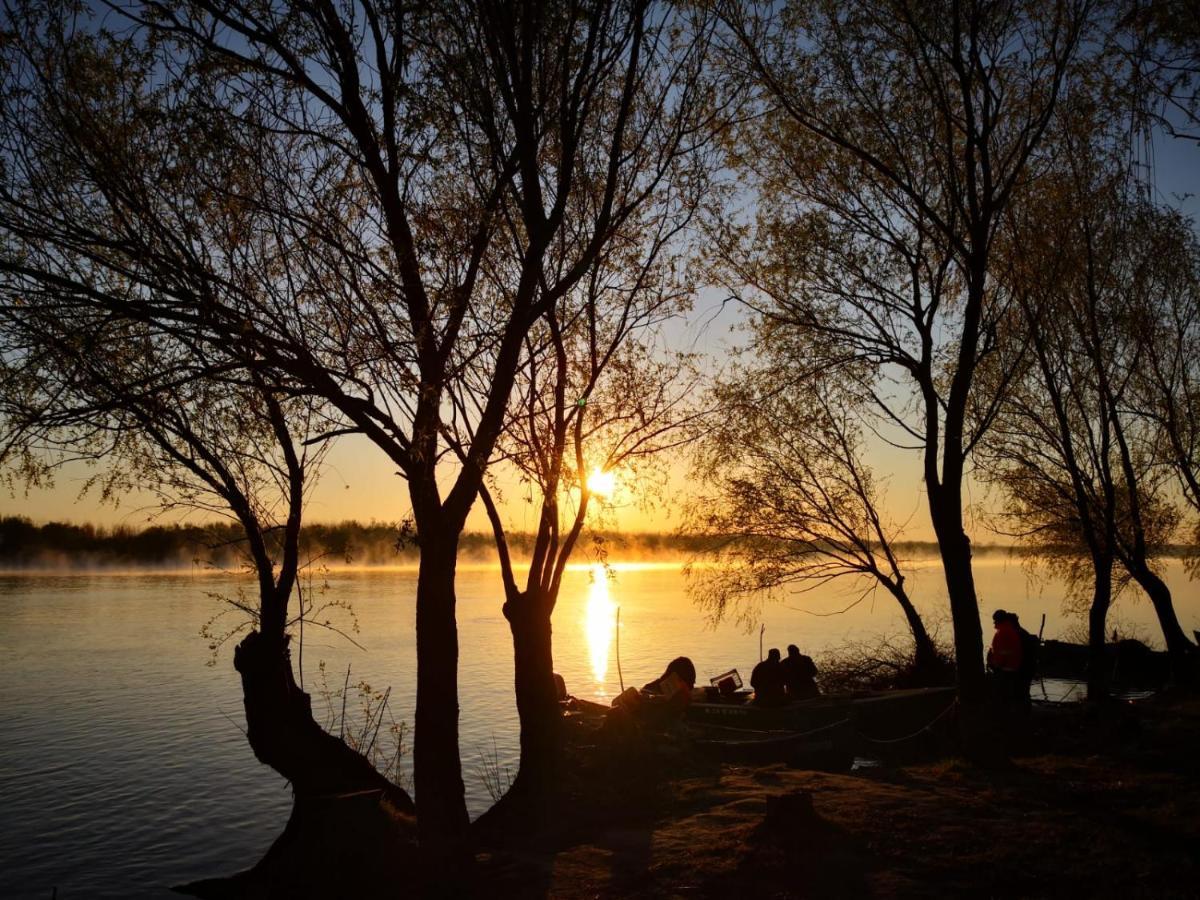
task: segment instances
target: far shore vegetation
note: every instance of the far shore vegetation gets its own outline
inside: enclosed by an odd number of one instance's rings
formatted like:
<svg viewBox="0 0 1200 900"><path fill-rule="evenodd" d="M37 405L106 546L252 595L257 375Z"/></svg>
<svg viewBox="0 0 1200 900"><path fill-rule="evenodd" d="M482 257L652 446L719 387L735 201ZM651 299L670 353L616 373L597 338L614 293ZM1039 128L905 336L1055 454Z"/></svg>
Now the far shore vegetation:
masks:
<svg viewBox="0 0 1200 900"><path fill-rule="evenodd" d="M0 570L86 569L93 568L239 568L243 557L240 544L245 538L236 524L219 522L196 524L107 525L53 521L38 523L26 516L0 516ZM303 557L316 567L416 565L420 552L402 523L345 521L307 524L302 531ZM586 548L578 562L683 561L705 557L721 540L712 536L664 532L621 532L596 529L586 535ZM460 560L466 563L491 563L496 561L495 541L491 533L467 531L462 538ZM896 543L895 550L907 559L936 558L938 551L934 542L906 541ZM1031 551L1019 545L976 544L974 555L1024 557ZM528 560L536 536L532 533L514 531L509 538L515 560ZM1184 558L1195 552L1195 548L1181 544L1165 548L1165 557Z"/></svg>

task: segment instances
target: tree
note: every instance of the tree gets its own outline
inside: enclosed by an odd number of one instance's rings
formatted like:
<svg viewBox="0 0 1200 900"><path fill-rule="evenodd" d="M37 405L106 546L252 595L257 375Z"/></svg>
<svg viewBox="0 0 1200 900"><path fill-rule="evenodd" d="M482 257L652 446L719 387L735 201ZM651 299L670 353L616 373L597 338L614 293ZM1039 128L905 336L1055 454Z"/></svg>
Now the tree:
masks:
<svg viewBox="0 0 1200 900"><path fill-rule="evenodd" d="M1132 388L1135 408L1155 424L1164 458L1178 480L1180 494L1191 517L1185 535L1194 547L1200 545L1200 246L1193 223L1178 214L1159 210L1151 219L1153 226L1152 258L1154 291L1146 300L1145 313L1138 317L1138 326L1147 329L1145 340L1146 365L1139 367Z"/></svg>
<svg viewBox="0 0 1200 900"><path fill-rule="evenodd" d="M669 193L676 161L692 152L698 116L707 100L691 84L691 47L672 44L673 11L641 2L558 6L529 2L444 2L407 7L367 2L346 5L149 2L120 6L121 36L76 22L60 10L21 9L19 37L8 43L0 225L5 243L0 272L56 289L70 306L154 325L207 347L233 347L282 393L318 396L382 450L406 479L421 559L417 588L417 697L414 761L422 838L454 843L467 825L457 734L457 639L454 582L457 543L501 431L527 331L582 278L625 221ZM478 404L458 419L450 388L466 382L487 386ZM555 269L545 266L551 247L564 253ZM103 275L81 277L81 263Z"/></svg>
<svg viewBox="0 0 1200 900"><path fill-rule="evenodd" d="M1123 0L1116 4L1114 25L1108 36L1113 60L1118 63L1118 94L1128 105L1131 115L1131 132L1148 142L1154 129L1160 128L1172 136L1193 140L1200 138L1200 29L1194 11L1185 0Z"/></svg>
<svg viewBox="0 0 1200 900"><path fill-rule="evenodd" d="M1106 694L1106 617L1114 594L1114 564L1117 560L1150 597L1178 671L1191 648L1178 623L1168 588L1153 570L1152 560L1170 544L1178 516L1168 490L1169 469L1163 465L1163 451L1174 445L1145 410L1144 388L1151 385L1164 422L1179 397L1164 376L1162 332L1180 302L1180 259L1194 239L1179 227L1179 217L1140 198L1115 141L1105 141L1100 128L1082 128L1073 120L1060 129L1064 150L1061 177L1045 183L1014 231L1017 243L1011 250L1022 263L1013 276L1035 354L1005 401L998 423L986 440L984 471L1005 490L1011 527L1076 582L1084 580L1077 564L1087 559L1091 572L1089 696L1097 700Z"/></svg>
<svg viewBox="0 0 1200 900"><path fill-rule="evenodd" d="M379 773L367 758L321 727L313 717L310 696L296 683L291 660L291 638L307 612L293 603L302 569L300 536L305 496L315 480L326 445L308 445L305 440L327 424L323 408L309 399L284 397L261 384L252 365L203 353L166 335L114 318L86 323L74 316L59 317L54 291L6 282L0 312L0 422L7 451L0 459L9 476L41 477L66 462L103 461L91 487L112 500L137 487L158 497L161 512L202 512L233 520L241 530L240 557L255 580L255 597L229 599L242 620L219 641L249 629L233 653L243 690L247 739L257 758L286 778L294 792L293 822L306 821L330 794L374 793L405 814L415 811L409 794ZM320 610L308 609L310 627L323 624ZM297 834L290 825L280 843Z"/></svg>
<svg viewBox="0 0 1200 900"><path fill-rule="evenodd" d="M516 472L540 508L528 571L520 585L510 551L506 521L489 486L481 491L498 550L505 600L503 609L513 636L517 706L521 725L521 760L511 794L537 797L552 782L561 758L561 717L553 682L552 619L565 571L596 502L594 481L598 473L611 473L630 483L654 479L648 470L658 458L687 439L683 427L695 416L689 398L696 381L688 356L670 353L655 341L663 322L681 312L690 299L690 286L679 276L680 235L691 221L705 181L703 169L689 178L689 188L670 217L657 216L639 235L630 229L624 240L602 256L577 289L561 298L529 337L510 419L498 444L500 468Z"/></svg>
<svg viewBox="0 0 1200 900"><path fill-rule="evenodd" d="M1028 335L1034 351L1013 380L997 420L981 444L981 476L1001 488L1005 501L1001 530L1026 542L1041 563L1063 576L1070 595L1092 586L1087 616L1089 641L1088 695L1093 701L1107 697L1106 622L1114 596L1113 579L1120 505L1113 429L1115 410L1098 384L1124 335L1118 328L1103 336L1096 332L1095 296L1080 288L1088 254L1080 239L1079 216L1098 220L1097 209L1086 209L1087 197L1069 177L1057 184L1047 181L1040 186L1040 201L1025 210L1014 241L1016 296L1023 315L1017 327ZM1108 183L1090 185L1105 193L1119 188L1121 176L1107 172Z"/></svg>
<svg viewBox="0 0 1200 900"><path fill-rule="evenodd" d="M786 338L767 327L760 329L753 350L758 362L740 369L716 388L715 413L706 421L707 431L694 452L694 481L707 487L689 502L688 529L711 537L716 543L710 554L718 565L689 570L692 594L719 620L733 604L790 589L802 593L841 578L864 586L863 597L881 587L900 605L913 639L913 665L917 678L936 678L940 656L908 594L902 562L895 549L894 528L881 510L881 494L870 466L865 461L864 431L855 399L822 372L797 371L792 362L800 356Z"/></svg>
<svg viewBox="0 0 1200 900"><path fill-rule="evenodd" d="M742 224L720 250L727 281L761 314L812 336L813 359L796 361L808 367L868 363L872 377L861 386L906 443L921 452L929 511L945 569L966 735L977 734L984 721L975 713L985 696L982 635L964 516L963 485L970 454L990 424L1001 395L980 391L976 376L984 366L1012 367L1024 346L997 342L1001 322L1012 312L995 249L1020 186L1037 176L1041 143L1069 74L1078 62L1090 11L1087 3L1061 2L1035 8L1024 4L957 2L926 4L883 1L849 6L826 1L797 7L723 5L729 39L724 61L732 75L751 81L762 109L742 133L734 163L753 177L759 206L755 226Z"/></svg>

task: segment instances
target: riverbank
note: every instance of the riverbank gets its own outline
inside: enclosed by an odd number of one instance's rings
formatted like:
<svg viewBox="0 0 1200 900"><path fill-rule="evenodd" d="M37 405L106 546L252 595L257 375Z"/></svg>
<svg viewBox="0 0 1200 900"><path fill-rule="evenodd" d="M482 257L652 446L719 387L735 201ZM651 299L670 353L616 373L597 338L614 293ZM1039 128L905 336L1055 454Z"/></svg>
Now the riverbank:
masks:
<svg viewBox="0 0 1200 900"><path fill-rule="evenodd" d="M803 897L1194 897L1200 884L1200 699L1188 694L1094 708L1065 703L1036 709L1023 751L1002 769L983 769L950 757L903 765L881 762L835 773L776 765L723 765L695 753L683 736L656 735L648 741L598 731L595 718L570 724L571 753L554 800L537 815L514 807L476 822L474 866L462 859L454 871L421 860L412 843L411 820L399 817L400 832L368 825L375 805L357 797L277 846L255 873L190 886L197 897L238 898L353 895L514 898Z"/></svg>
<svg viewBox="0 0 1200 900"><path fill-rule="evenodd" d="M1100 711L1068 703L1037 710L1027 748L1007 769L982 770L951 759L901 766L880 765L846 773L804 771L783 766L714 766L651 785L648 771L628 773L628 784L609 768L608 782L595 784L596 797L573 797L575 814L541 834L495 850L480 856L490 896L551 897L786 897L1061 896L1191 897L1200 889L1200 700L1160 697L1134 705L1118 703ZM668 748L664 769L678 764Z"/></svg>

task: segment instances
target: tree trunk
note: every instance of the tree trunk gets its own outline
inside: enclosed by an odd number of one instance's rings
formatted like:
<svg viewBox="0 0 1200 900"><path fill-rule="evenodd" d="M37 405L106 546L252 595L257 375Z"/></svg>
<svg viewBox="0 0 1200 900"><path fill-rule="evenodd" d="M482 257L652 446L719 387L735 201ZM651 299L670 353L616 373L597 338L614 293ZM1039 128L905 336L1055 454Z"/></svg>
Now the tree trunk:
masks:
<svg viewBox="0 0 1200 900"><path fill-rule="evenodd" d="M930 501L931 511L943 564L953 622L956 664L960 700L964 705L981 704L986 698L986 681L983 660L983 642L979 611L972 570L970 542L962 526L961 509L955 497L950 503L943 498L935 501L931 494Z"/></svg>
<svg viewBox="0 0 1200 900"><path fill-rule="evenodd" d="M959 730L963 753L968 758L985 765L1000 764L1006 757L1006 753L988 702L987 682L983 659L983 637L972 569L970 542L963 528L960 492L928 485L929 505L943 563L953 623L959 706Z"/></svg>
<svg viewBox="0 0 1200 900"><path fill-rule="evenodd" d="M1173 604L1171 593L1167 586L1149 567L1143 560L1134 560L1128 566L1129 572L1146 593L1152 604L1161 627L1173 670L1178 677L1187 670L1188 658L1195 647L1188 639L1180 626Z"/></svg>
<svg viewBox="0 0 1200 900"><path fill-rule="evenodd" d="M287 779L298 797L326 797L377 790L401 811L412 814L413 802L406 792L383 777L366 758L320 727L312 716L310 696L297 685L293 675L286 637L269 636L253 630L235 649L234 664L242 680L248 740L257 758L277 771Z"/></svg>
<svg viewBox="0 0 1200 900"><path fill-rule="evenodd" d="M458 738L458 641L456 619L455 573L458 533L443 533L422 536L416 604L417 684L414 744L414 785L418 802L418 835L423 845L457 845L465 835L468 824Z"/></svg>
<svg viewBox="0 0 1200 900"><path fill-rule="evenodd" d="M1094 587L1093 598L1089 611L1089 654L1087 688L1089 701L1097 702L1108 698L1109 680L1109 666L1106 654L1107 628L1107 615L1111 604L1113 558L1109 556L1094 559Z"/></svg>
<svg viewBox="0 0 1200 900"><path fill-rule="evenodd" d="M939 661L936 649L924 625L921 617L902 586L892 587L892 593L902 609L914 641L914 664L919 673L932 673L937 670Z"/></svg>
<svg viewBox="0 0 1200 900"><path fill-rule="evenodd" d="M520 723L521 758L514 791L538 791L552 783L560 760L562 732L561 712L558 704L553 676L553 660L551 614L552 604L534 590L510 598L504 605L504 614L510 625L514 648L516 701Z"/></svg>

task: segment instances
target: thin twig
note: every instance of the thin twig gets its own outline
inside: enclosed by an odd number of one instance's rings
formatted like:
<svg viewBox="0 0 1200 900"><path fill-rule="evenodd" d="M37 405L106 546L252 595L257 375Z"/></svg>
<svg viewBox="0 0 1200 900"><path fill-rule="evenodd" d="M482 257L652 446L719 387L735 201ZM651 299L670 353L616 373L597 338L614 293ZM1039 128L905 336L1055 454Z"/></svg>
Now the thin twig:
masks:
<svg viewBox="0 0 1200 900"><path fill-rule="evenodd" d="M339 737L344 740L346 716L345 711L348 692L348 682L352 665L348 664L344 684L342 702L341 719L339 729Z"/></svg>
<svg viewBox="0 0 1200 900"><path fill-rule="evenodd" d="M386 690L382 699L378 718L375 725L371 740L363 754L365 756L369 757L377 738L378 732L382 722L384 712L386 711L390 695L391 687L389 686Z"/></svg>

